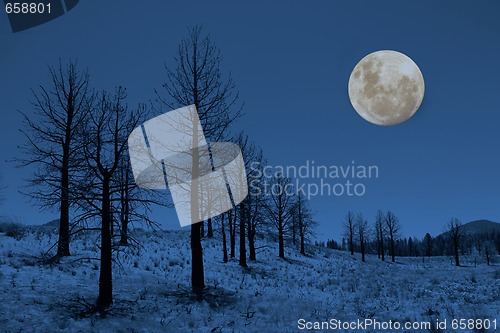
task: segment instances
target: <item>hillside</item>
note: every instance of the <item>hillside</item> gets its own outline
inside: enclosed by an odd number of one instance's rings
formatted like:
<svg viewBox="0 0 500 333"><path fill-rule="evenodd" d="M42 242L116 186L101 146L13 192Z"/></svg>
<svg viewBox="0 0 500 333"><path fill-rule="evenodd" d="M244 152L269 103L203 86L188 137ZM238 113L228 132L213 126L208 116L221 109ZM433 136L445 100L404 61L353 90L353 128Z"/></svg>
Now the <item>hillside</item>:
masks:
<svg viewBox="0 0 500 333"><path fill-rule="evenodd" d="M249 269L239 267L236 258L225 264L222 259L221 241L214 239L203 239L207 291L204 301L196 302L189 291L190 267L189 232L184 231L140 232L136 235L142 246L124 249L117 255L114 267L114 305L104 316L86 313L96 297L99 274L97 261L90 259L96 257L95 234L81 235L74 239L71 249L73 255L59 263L40 264L38 258L56 239L56 235L44 232L28 232L19 240L0 234L0 325L4 332L32 331L45 332L298 332L298 320L319 321L335 319L347 322L368 319L381 321L424 322L456 318L483 318L494 319L500 312L500 266L454 267L447 257L436 257L423 263L417 258L402 258L396 263L381 262L374 256L367 256L367 263L362 263L357 255L316 247L309 248L309 256L305 257L294 249L286 248L287 260L278 259L276 244L260 240L257 262L249 263ZM436 332L429 328L410 332ZM371 327L362 332L380 332ZM344 332L352 332L360 330L340 330Z"/></svg>
<svg viewBox="0 0 500 333"><path fill-rule="evenodd" d="M485 233L498 232L500 233L500 223L494 222L487 220L476 220L467 223L463 225L463 231L468 234L481 234Z"/></svg>
<svg viewBox="0 0 500 333"><path fill-rule="evenodd" d="M500 233L500 223L495 222L487 220L475 220L470 222L469 222L462 225L462 230L465 235L477 235L495 233ZM444 231L444 232L435 237L445 237L448 235L448 231Z"/></svg>

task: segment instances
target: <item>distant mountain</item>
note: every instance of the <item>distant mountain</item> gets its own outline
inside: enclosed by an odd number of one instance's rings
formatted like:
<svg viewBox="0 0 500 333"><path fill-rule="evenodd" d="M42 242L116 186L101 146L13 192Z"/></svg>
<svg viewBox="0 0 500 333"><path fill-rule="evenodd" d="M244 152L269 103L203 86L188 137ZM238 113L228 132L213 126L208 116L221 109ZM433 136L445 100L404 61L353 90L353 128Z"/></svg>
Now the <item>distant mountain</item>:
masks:
<svg viewBox="0 0 500 333"><path fill-rule="evenodd" d="M463 230L464 233L471 234L478 234L495 232L500 232L500 223L494 222L487 220L476 220L467 223L462 226Z"/></svg>
<svg viewBox="0 0 500 333"><path fill-rule="evenodd" d="M462 227L463 233L469 235L483 234L487 234L496 232L500 232L500 223L495 222L482 219L484 220L476 220L463 224ZM445 231L436 237L442 237L447 235L449 231Z"/></svg>

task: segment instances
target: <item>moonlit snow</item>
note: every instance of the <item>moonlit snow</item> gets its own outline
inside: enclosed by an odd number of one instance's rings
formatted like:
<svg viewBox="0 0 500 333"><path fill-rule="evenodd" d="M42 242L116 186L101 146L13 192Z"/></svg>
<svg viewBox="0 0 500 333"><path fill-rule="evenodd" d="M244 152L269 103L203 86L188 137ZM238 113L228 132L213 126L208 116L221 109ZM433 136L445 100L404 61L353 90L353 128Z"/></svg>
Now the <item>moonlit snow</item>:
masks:
<svg viewBox="0 0 500 333"><path fill-rule="evenodd" d="M97 257L97 249L94 244L96 233L77 236L71 244L72 256L65 258L59 263L39 263L39 257L57 240L57 235L39 231L28 232L19 240L0 234L0 326L2 332L214 332L298 332L297 323L300 318L310 321L324 321L329 319L350 320L373 318L380 320L415 321L429 321L456 318L496 318L500 312L500 266L480 264L475 268L471 258L463 258L465 267L455 267L447 257L416 258L397 258L397 263L382 262L369 254L366 263L361 263L361 256L314 246L308 247L309 256L304 257L288 243L286 250L287 260L279 260L275 242L258 238L257 262L249 262L249 270L242 269L234 258L228 264L223 264L220 239L203 240L206 282L209 287L204 302L195 302L190 293L190 255L188 231L139 231L134 233L143 246L127 249L115 256L113 283L114 289L114 303L106 315L84 313L95 301L99 279L98 262L89 258Z"/></svg>

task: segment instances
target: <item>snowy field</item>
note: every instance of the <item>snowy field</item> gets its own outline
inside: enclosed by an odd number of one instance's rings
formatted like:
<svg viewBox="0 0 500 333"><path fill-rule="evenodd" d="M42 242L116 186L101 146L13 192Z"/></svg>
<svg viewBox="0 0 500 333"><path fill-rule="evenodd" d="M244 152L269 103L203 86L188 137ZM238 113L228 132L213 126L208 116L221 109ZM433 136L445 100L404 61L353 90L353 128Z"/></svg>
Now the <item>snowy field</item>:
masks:
<svg viewBox="0 0 500 333"><path fill-rule="evenodd" d="M448 257L435 257L422 263L422 258L397 258L397 264L380 262L376 257L369 256L364 264L357 255L316 247L309 248L310 257L301 256L295 249L287 248L287 261L278 259L276 244L260 241L257 262L250 262L248 271L240 268L236 260L222 264L221 240L203 239L206 283L209 288L204 301L196 302L189 293L190 273L189 232L184 231L148 232L136 231L136 237L142 241L142 246L125 249L117 254L114 266L114 304L106 314L89 314L88 310L96 298L99 276L95 235L83 235L73 240L71 246L72 256L57 263L40 263L41 256L57 239L53 233L30 231L18 240L0 233L0 332L300 332L297 321L301 318L308 322L333 320L350 321L367 318L381 321L416 322L431 322L456 319L500 319L500 264L476 266L464 258L465 267L453 267ZM432 328L421 330L400 330L400 332L479 332L486 330L440 330ZM368 328L364 330L336 330L340 332L379 332Z"/></svg>

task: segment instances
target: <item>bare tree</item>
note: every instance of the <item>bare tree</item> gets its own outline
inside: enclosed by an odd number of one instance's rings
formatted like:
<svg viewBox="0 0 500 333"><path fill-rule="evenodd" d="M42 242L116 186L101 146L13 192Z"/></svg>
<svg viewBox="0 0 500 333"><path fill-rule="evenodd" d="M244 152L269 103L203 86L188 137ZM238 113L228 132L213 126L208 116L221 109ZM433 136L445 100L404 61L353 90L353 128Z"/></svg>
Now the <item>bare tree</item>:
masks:
<svg viewBox="0 0 500 333"><path fill-rule="evenodd" d="M460 220L456 218L451 218L448 223L447 226L447 230L449 238L453 246L454 253L455 257L455 264L456 266L460 266L459 255L459 250L461 239L463 235L462 224Z"/></svg>
<svg viewBox="0 0 500 333"><path fill-rule="evenodd" d="M83 209L87 211L87 217L94 217L99 220L101 237L100 246L101 253L100 258L99 294L96 305L100 312L112 304L113 300L112 293L112 237L111 230L113 222L113 215L120 213L113 203L113 197L122 190L122 185L115 181L120 169L120 163L126 150L128 134L140 124L141 114L140 110L131 113L124 104L126 93L123 88L117 88L116 94L112 96L104 92L98 96L98 101L91 112L83 133L84 143L84 154L86 163L87 173L83 176L86 180L86 186L81 188L81 198L84 202Z"/></svg>
<svg viewBox="0 0 500 333"><path fill-rule="evenodd" d="M131 220L131 211L134 207L130 207L135 203L130 199L134 195L133 190L136 184L131 182L133 179L133 175L131 175L131 169L129 166L129 160L128 155L124 151L120 159L117 176L118 176L119 190L119 208L120 206L119 215L120 239L119 243L122 245L128 245L129 241L128 232L129 224Z"/></svg>
<svg viewBox="0 0 500 333"><path fill-rule="evenodd" d="M300 252L302 255L306 255L305 248L305 244L308 239L308 236L314 236L314 230L317 225L317 223L312 220L312 214L307 201L302 191L298 191L295 210L296 210L297 224L300 242Z"/></svg>
<svg viewBox="0 0 500 333"><path fill-rule="evenodd" d="M207 221L207 237L209 238L213 238L213 231L212 218L208 218Z"/></svg>
<svg viewBox="0 0 500 333"><path fill-rule="evenodd" d="M392 262L395 262L395 244L396 240L399 236L400 228L399 220L395 215L395 214L390 211L388 211L385 218L385 224L387 231L389 239L389 243L391 255Z"/></svg>
<svg viewBox="0 0 500 333"><path fill-rule="evenodd" d="M237 214L237 210L238 209L234 208L227 212L229 230L230 246L230 256L231 258L235 258L235 253L236 233Z"/></svg>
<svg viewBox="0 0 500 333"><path fill-rule="evenodd" d="M290 179L279 173L274 177L271 189L269 204L266 207L271 222L277 230L279 246L279 257L285 259L284 246L284 240L285 234L288 230L288 225L290 221L295 207L294 196L292 192L292 185Z"/></svg>
<svg viewBox="0 0 500 333"><path fill-rule="evenodd" d="M384 228L384 218L385 220L384 213L380 210L378 210L375 220L375 227L377 238L378 247L380 252L380 254L382 261L385 261L385 250L384 239L385 235Z"/></svg>
<svg viewBox="0 0 500 333"><path fill-rule="evenodd" d="M239 225L239 265L243 267L247 267L246 256L246 244L245 242L246 238L245 227L247 222L248 216L248 210L246 206L247 200L248 199L244 199L239 205L240 216Z"/></svg>
<svg viewBox="0 0 500 333"><path fill-rule="evenodd" d="M240 148L242 152L247 178L247 187L251 190L249 195L239 204L239 213L240 217L239 224L240 248L239 254L240 254L239 262L240 266L246 267L246 246L245 239L248 238L251 255L251 260L255 260L255 241L256 227L258 223L260 204L261 200L251 188L256 181L261 181L261 179L256 179L256 173L262 175L258 170L252 170L251 166L254 165L254 162L261 164L263 159L262 151L256 147L254 143L250 141L249 137L245 133L241 133L233 140Z"/></svg>
<svg viewBox="0 0 500 333"><path fill-rule="evenodd" d="M375 239L375 243L377 254L377 256L380 260L381 256L381 243L380 239L381 237L380 232L377 221L376 220L374 225Z"/></svg>
<svg viewBox="0 0 500 333"><path fill-rule="evenodd" d="M133 222L147 223L156 227L156 224L149 217L150 207L152 204L170 207L172 204L162 197L162 192L158 191L150 191L139 188L135 182L130 163L130 158L127 150L121 153L118 169L113 180L117 188L114 194L113 201L116 207L118 218L116 220L119 231L119 244L124 246L129 244L130 239L136 242L129 234L129 225ZM145 109L141 107L136 117L144 117Z"/></svg>
<svg viewBox="0 0 500 333"><path fill-rule="evenodd" d="M351 255L354 255L354 246L355 224L355 216L353 212L350 211L349 210L344 219L343 225L345 238L346 236L348 240L348 245Z"/></svg>
<svg viewBox="0 0 500 333"><path fill-rule="evenodd" d="M249 248L249 260L254 261L256 260L256 248L255 241L258 230L265 220L266 197L264 191L264 176L263 169L264 163L262 151L260 149L256 158L247 174L249 186L248 202L248 206L249 215L247 219L248 223L247 233Z"/></svg>
<svg viewBox="0 0 500 333"><path fill-rule="evenodd" d="M203 35L200 26L189 29L188 37L181 41L178 48L177 55L174 59L176 68L166 66L167 80L163 87L168 97L163 97L157 91L158 101L160 106L172 109L195 104L206 138L212 141L217 141L226 136L229 127L241 114L241 108L235 113L230 112L237 102L238 94L234 92L234 84L230 76L225 79L221 72L221 60L220 51L208 35ZM191 283L193 291L200 297L205 287L203 259L203 251L201 241L201 223L193 223L191 227L191 252L192 262ZM197 163L193 163L193 172L196 172L195 168ZM194 161L197 156L193 156Z"/></svg>
<svg viewBox="0 0 500 333"><path fill-rule="evenodd" d="M249 194L248 207L248 215L247 219L248 225L247 229L247 234L249 246L249 261L256 261L256 248L255 241L257 233L258 227L264 219L262 210L265 206L265 200L263 195L255 195Z"/></svg>
<svg viewBox="0 0 500 333"><path fill-rule="evenodd" d="M70 61L66 66L60 61L58 67L49 67L50 79L50 84L39 87L38 91L32 90L34 98L33 105L35 110L34 114L22 113L24 119L22 132L26 139L26 144L21 149L26 157L19 160L21 166L35 166L36 170L29 180L27 194L43 208L59 207L59 234L57 252L57 256L69 256L70 230L70 206L74 203L72 195L74 175L80 167L81 147L77 144L75 139L87 118L92 98L89 88L89 76L87 71L79 71L76 62Z"/></svg>
<svg viewBox="0 0 500 333"><path fill-rule="evenodd" d="M356 218L356 229L359 242L360 246L360 250L362 257L362 262L365 262L365 257L367 241L368 233L368 223L361 214L358 214Z"/></svg>
<svg viewBox="0 0 500 333"><path fill-rule="evenodd" d="M221 228L223 244L223 262L226 263L228 262L228 254L227 243L225 227L225 218L227 214L228 213L224 213L220 215L221 224Z"/></svg>

